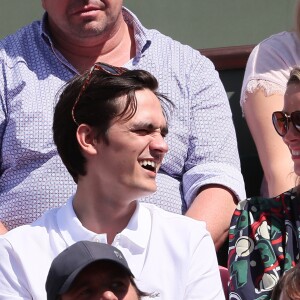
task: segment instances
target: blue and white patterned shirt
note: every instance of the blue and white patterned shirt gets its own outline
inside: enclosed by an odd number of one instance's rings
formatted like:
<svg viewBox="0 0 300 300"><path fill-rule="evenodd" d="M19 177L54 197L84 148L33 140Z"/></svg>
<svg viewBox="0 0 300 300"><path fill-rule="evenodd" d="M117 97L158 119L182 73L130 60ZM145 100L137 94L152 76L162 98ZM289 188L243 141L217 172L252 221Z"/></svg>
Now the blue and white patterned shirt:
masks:
<svg viewBox="0 0 300 300"><path fill-rule="evenodd" d="M62 86L78 72L54 47L45 27L47 15L40 21L36 21L0 41L0 137L1 141L0 156L0 219L9 229L33 221L49 208L58 206L65 202L74 191L76 186L59 158L52 137L52 123L54 107L58 99L57 95ZM176 104L176 109L172 117L167 140L170 149L157 177L158 192L142 201L154 203L170 212L183 213L190 204L201 186L214 183L228 187L241 199L245 198L244 182L241 173L235 133L231 112L225 91L212 63L189 46L185 46L156 31L145 29L132 13L125 9L123 13L127 23L133 26L136 40L136 56L124 66L131 69L144 69L150 71L158 79L160 86L159 90L170 98Z"/></svg>

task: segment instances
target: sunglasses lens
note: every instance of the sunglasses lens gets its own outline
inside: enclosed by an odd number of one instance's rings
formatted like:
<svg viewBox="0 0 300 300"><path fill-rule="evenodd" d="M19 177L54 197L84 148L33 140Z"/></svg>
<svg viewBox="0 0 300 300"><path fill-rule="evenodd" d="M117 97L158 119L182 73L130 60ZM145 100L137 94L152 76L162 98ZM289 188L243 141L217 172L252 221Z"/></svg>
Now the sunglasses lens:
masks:
<svg viewBox="0 0 300 300"><path fill-rule="evenodd" d="M293 124L298 131L300 131L300 111L295 111L297 112L293 112L291 115L291 119Z"/></svg>
<svg viewBox="0 0 300 300"><path fill-rule="evenodd" d="M123 73L128 71L128 69L121 67L116 67L105 63L97 62L97 64L96 62L92 68L91 68L89 73L83 84L78 96L72 108L72 116L73 120L76 125L79 125L75 117L75 109L83 93L86 89L90 82L94 70L101 70L109 74L116 76L122 75Z"/></svg>
<svg viewBox="0 0 300 300"><path fill-rule="evenodd" d="M113 66L103 63L97 63L96 66L100 69L101 69L106 72L112 75L120 75L126 71L126 69L125 68L121 68Z"/></svg>
<svg viewBox="0 0 300 300"><path fill-rule="evenodd" d="M272 116L272 118L273 124L277 132L280 136L284 136L286 134L287 130L287 120L285 115L281 112L274 112Z"/></svg>
<svg viewBox="0 0 300 300"><path fill-rule="evenodd" d="M104 65L100 66L102 67L102 69L108 73L112 74L113 75L117 75L119 74L117 70L117 69L114 68L110 66Z"/></svg>

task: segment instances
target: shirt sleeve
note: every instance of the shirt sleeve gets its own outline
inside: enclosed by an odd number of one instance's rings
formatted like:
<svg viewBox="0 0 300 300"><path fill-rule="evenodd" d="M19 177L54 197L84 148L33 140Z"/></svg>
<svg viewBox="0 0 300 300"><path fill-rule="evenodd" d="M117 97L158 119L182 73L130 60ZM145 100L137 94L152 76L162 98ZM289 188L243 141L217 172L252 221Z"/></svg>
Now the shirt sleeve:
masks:
<svg viewBox="0 0 300 300"><path fill-rule="evenodd" d="M25 273L24 273L18 257L14 252L13 248L9 242L5 238L0 238L0 292L0 299L5 300L28 299L32 299L32 297L28 291L28 282L27 284Z"/></svg>
<svg viewBox="0 0 300 300"><path fill-rule="evenodd" d="M246 66L242 88L241 97L241 106L247 98L247 93L253 93L258 88L262 88L267 96L278 93L283 94L285 90L288 77L290 72L293 67L299 65L300 61L299 53L300 43L298 38L295 33L289 32L282 32L266 39L257 45L252 51L250 55Z"/></svg>
<svg viewBox="0 0 300 300"><path fill-rule="evenodd" d="M240 200L245 199L245 190L243 178L240 169L240 162L237 145L236 135L229 103L226 93L218 74L210 60L203 56L195 53L193 59L189 72L190 75L188 87L189 98L191 99L190 117L190 134L188 155L185 164L185 172L183 176L183 190L188 208L201 187L208 184L218 184L229 188Z"/></svg>
<svg viewBox="0 0 300 300"><path fill-rule="evenodd" d="M208 300L225 299L219 269L217 264L217 260L213 243L211 237L207 232L202 238L196 248L189 263L189 275L188 282L184 299L191 300L205 299Z"/></svg>

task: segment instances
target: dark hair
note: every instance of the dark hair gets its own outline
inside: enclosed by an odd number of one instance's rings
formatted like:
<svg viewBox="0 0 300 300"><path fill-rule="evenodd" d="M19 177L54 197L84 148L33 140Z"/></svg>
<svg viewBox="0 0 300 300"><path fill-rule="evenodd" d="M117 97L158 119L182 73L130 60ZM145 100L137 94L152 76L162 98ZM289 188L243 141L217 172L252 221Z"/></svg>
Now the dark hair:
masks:
<svg viewBox="0 0 300 300"><path fill-rule="evenodd" d="M138 296L138 298L139 300L143 297L149 296L153 294L149 293L147 293L140 290L137 286L133 277L133 276L128 277L130 278L130 281L136 292Z"/></svg>
<svg viewBox="0 0 300 300"><path fill-rule="evenodd" d="M136 111L137 103L135 92L139 90L148 89L152 91L161 101L163 112L166 118L168 117L167 111L172 107L170 100L165 96L157 92L158 87L158 83L155 77L148 72L143 70L129 70L120 75L113 75L101 70L95 69L91 75L87 86L76 105L74 112L77 124L86 124L92 127L96 130L97 137L107 143L107 131L113 119L119 120L121 119L128 120L132 118ZM76 136L77 125L72 118L72 109L77 98L91 71L87 71L82 75L78 75L65 86L60 96L54 112L53 131L53 137L59 154L63 162L76 183L79 175L86 175L85 159L81 152ZM125 96L125 105L120 106L120 97Z"/></svg>
<svg viewBox="0 0 300 300"><path fill-rule="evenodd" d="M300 270L299 265L296 265L296 266L289 270L285 272L283 276L281 277L274 288L272 293L271 300L279 300L282 292L285 292L287 296L291 299L299 299L300 297Z"/></svg>

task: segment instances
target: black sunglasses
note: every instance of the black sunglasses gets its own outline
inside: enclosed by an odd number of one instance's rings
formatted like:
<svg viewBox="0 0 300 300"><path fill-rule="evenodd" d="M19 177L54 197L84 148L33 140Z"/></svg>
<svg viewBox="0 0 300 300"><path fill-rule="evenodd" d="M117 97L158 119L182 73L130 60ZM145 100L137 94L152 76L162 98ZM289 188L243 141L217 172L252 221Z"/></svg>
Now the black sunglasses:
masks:
<svg viewBox="0 0 300 300"><path fill-rule="evenodd" d="M300 111L295 111L288 115L285 113L281 111L277 111L272 113L272 121L275 128L275 129L279 135L283 137L287 132L289 128L289 123L291 122L297 131L300 132Z"/></svg>
<svg viewBox="0 0 300 300"><path fill-rule="evenodd" d="M125 68L113 66L105 63L98 62L94 64L94 65L90 70L90 71L87 76L77 97L72 108L71 115L72 113L72 118L76 125L79 126L79 124L76 119L75 116L75 109L83 93L89 85L92 75L95 70L99 70L114 76L119 76L123 74L125 72L129 70Z"/></svg>

